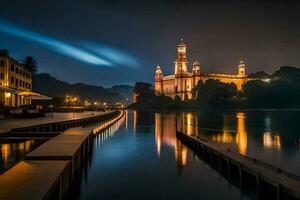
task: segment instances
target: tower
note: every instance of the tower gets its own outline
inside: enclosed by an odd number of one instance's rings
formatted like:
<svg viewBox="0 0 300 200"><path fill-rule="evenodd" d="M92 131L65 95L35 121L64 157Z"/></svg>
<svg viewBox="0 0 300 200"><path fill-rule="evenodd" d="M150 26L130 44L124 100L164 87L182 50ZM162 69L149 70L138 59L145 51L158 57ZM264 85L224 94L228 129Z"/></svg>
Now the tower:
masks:
<svg viewBox="0 0 300 200"><path fill-rule="evenodd" d="M198 83L200 79L200 63L196 61L193 63L192 71L193 77L193 87L192 85L193 89Z"/></svg>
<svg viewBox="0 0 300 200"><path fill-rule="evenodd" d="M176 76L178 74L187 74L188 70L187 69L187 61L186 50L186 46L183 42L183 38L181 38L181 42L178 46L177 44L177 59L175 63L175 72Z"/></svg>
<svg viewBox="0 0 300 200"><path fill-rule="evenodd" d="M163 75L160 65L157 65L155 73L155 82L154 86L155 88L155 92L156 94L160 94L163 93Z"/></svg>
<svg viewBox="0 0 300 200"><path fill-rule="evenodd" d="M180 96L181 100L184 101L187 97L187 82L188 74L187 61L186 46L183 41L183 38L181 38L181 41L179 45L177 45L177 59L175 63L175 91L176 95Z"/></svg>
<svg viewBox="0 0 300 200"><path fill-rule="evenodd" d="M246 77L246 73L245 69L246 67L242 59L241 59L239 64L238 67L238 77Z"/></svg>
<svg viewBox="0 0 300 200"><path fill-rule="evenodd" d="M195 61L193 64L193 66L192 71L193 75L200 75L200 66L199 62Z"/></svg>

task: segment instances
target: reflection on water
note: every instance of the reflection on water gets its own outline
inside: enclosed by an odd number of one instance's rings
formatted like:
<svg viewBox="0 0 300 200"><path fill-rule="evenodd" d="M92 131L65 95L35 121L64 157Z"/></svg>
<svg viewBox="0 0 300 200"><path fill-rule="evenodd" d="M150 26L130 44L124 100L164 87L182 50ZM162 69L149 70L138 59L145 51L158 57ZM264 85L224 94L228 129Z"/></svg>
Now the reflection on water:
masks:
<svg viewBox="0 0 300 200"><path fill-rule="evenodd" d="M162 144L172 147L174 151L174 155L175 159L177 162L178 166L185 166L187 163L187 147L180 142L176 137L176 121L175 123L176 116L174 115L163 115L160 113L155 113L155 138L157 149L157 155L160 156L161 152Z"/></svg>
<svg viewBox="0 0 300 200"><path fill-rule="evenodd" d="M1 158L0 164L1 163L0 169L0 173L4 170L5 170L24 158L26 154L38 146L43 142L46 140L28 140L26 141L19 141L15 142L5 143L0 144Z"/></svg>
<svg viewBox="0 0 300 200"><path fill-rule="evenodd" d="M247 150L247 135L245 125L245 113L237 113L236 118L237 116L237 129L236 142L239 154L245 155Z"/></svg>
<svg viewBox="0 0 300 200"><path fill-rule="evenodd" d="M280 135L273 135L269 132L264 132L263 137L263 144L265 148L268 148L281 149L281 139Z"/></svg>
<svg viewBox="0 0 300 200"><path fill-rule="evenodd" d="M191 113L162 113L130 112L125 122L118 128L109 130L98 135L94 139L96 145L94 145L92 158L87 172L82 175L82 180L72 194L72 199L160 199L194 199L198 197L204 199L257 199L241 190L237 185L229 183L227 179L225 178L199 158L176 138L176 124L191 134L199 130L194 126L189 127L184 124L197 124L199 120L198 116Z"/></svg>
<svg viewBox="0 0 300 200"><path fill-rule="evenodd" d="M125 122L125 128L127 129L128 122L127 120L128 116L128 112L126 110L125 115L125 117L123 117L116 122L111 126L106 129L98 134L95 135L95 142L96 148L100 147L104 141L113 136L124 122Z"/></svg>
<svg viewBox="0 0 300 200"><path fill-rule="evenodd" d="M236 152L250 156L279 167L293 173L299 173L300 163L300 151L299 147L300 139L300 112L262 112L184 112L162 113L130 112L123 126L110 129L96 137L96 145L94 146L91 164L85 177L76 191L74 199L129 199L194 199L198 197L202 199L257 199L255 192L251 191L240 190L239 184L227 179L214 168L196 156L193 151L181 143L176 137L176 129L189 134L195 134L200 137L217 143Z"/></svg>
<svg viewBox="0 0 300 200"><path fill-rule="evenodd" d="M171 133L175 133L175 119L177 119L177 129L189 135L194 134L204 139L218 143L222 143L222 145L238 153L259 159L291 172L300 174L297 169L300 165L298 161L300 158L299 145L300 147L300 126L297 125L300 123L300 112L294 111L262 111L258 112L212 112L208 113L200 112L183 112L163 114L156 114L155 117L157 149L158 155L160 154L161 142L170 143L169 140L162 140ZM176 143L176 139L173 139L172 143L175 149L177 149ZM181 162L184 163L183 159Z"/></svg>

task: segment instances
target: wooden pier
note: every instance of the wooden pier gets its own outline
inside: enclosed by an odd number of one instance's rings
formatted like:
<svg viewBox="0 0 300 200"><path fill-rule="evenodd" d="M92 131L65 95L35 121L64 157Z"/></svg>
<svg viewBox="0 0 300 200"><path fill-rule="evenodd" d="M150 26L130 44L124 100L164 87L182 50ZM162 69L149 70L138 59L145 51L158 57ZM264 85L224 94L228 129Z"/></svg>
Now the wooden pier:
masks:
<svg viewBox="0 0 300 200"><path fill-rule="evenodd" d="M200 157L212 164L218 165L218 167L223 169L227 171L228 178L230 179L233 174L237 174L239 178L240 182L240 187L242 188L249 184L250 180L255 180L251 182L256 186L259 198L263 200L267 191L272 193L268 195L274 196L270 199L300 199L300 178L282 170L257 160L246 157L239 154L231 151L219 145L200 138L195 135L188 135L184 133L177 131L176 136L180 140L189 147Z"/></svg>

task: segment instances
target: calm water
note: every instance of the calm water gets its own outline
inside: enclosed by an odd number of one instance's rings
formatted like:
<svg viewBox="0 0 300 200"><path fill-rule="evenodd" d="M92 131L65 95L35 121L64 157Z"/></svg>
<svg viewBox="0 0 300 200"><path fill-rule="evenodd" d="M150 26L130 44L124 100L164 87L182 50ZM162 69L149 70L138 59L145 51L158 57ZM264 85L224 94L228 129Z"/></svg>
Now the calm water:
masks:
<svg viewBox="0 0 300 200"><path fill-rule="evenodd" d="M0 143L0 150L1 154L0 161L0 173L9 168L18 162L24 159L25 155L37 147L45 141L46 140L24 140L20 141L4 142Z"/></svg>
<svg viewBox="0 0 300 200"><path fill-rule="evenodd" d="M196 156L190 149L183 145L176 138L175 119L177 119L177 128L189 134L197 134L202 137L229 147L234 151L260 159L299 175L300 159L299 139L300 135L300 111L290 111L286 112L280 111L272 112L262 111L260 112L221 112L199 113L191 112L169 113L146 113L128 112L127 118L112 127L103 134L95 137L93 154L90 162L81 177L81 181L75 186L72 199L191 199L199 198L204 199L256 199L256 193L254 188L242 192L235 180L229 181L222 175Z"/></svg>

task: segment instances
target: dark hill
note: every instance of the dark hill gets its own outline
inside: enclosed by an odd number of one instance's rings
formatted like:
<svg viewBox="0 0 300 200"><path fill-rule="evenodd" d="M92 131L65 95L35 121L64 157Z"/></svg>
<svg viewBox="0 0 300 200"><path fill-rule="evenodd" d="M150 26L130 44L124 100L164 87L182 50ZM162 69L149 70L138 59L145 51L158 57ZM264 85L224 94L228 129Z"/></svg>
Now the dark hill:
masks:
<svg viewBox="0 0 300 200"><path fill-rule="evenodd" d="M131 102L132 98L133 88L133 86L125 85L116 85L108 89L111 91L119 94L124 98L127 99Z"/></svg>
<svg viewBox="0 0 300 200"><path fill-rule="evenodd" d="M118 90L123 91L118 86L114 87L113 86L114 90L105 88L98 86L89 85L81 83L71 84L57 79L53 77L46 73L41 73L33 76L33 91L49 96L54 97L63 97L67 95L65 94L70 94L79 96L81 100L88 99L91 101L97 100L111 102L121 101L127 98L122 96L126 93L118 94Z"/></svg>

